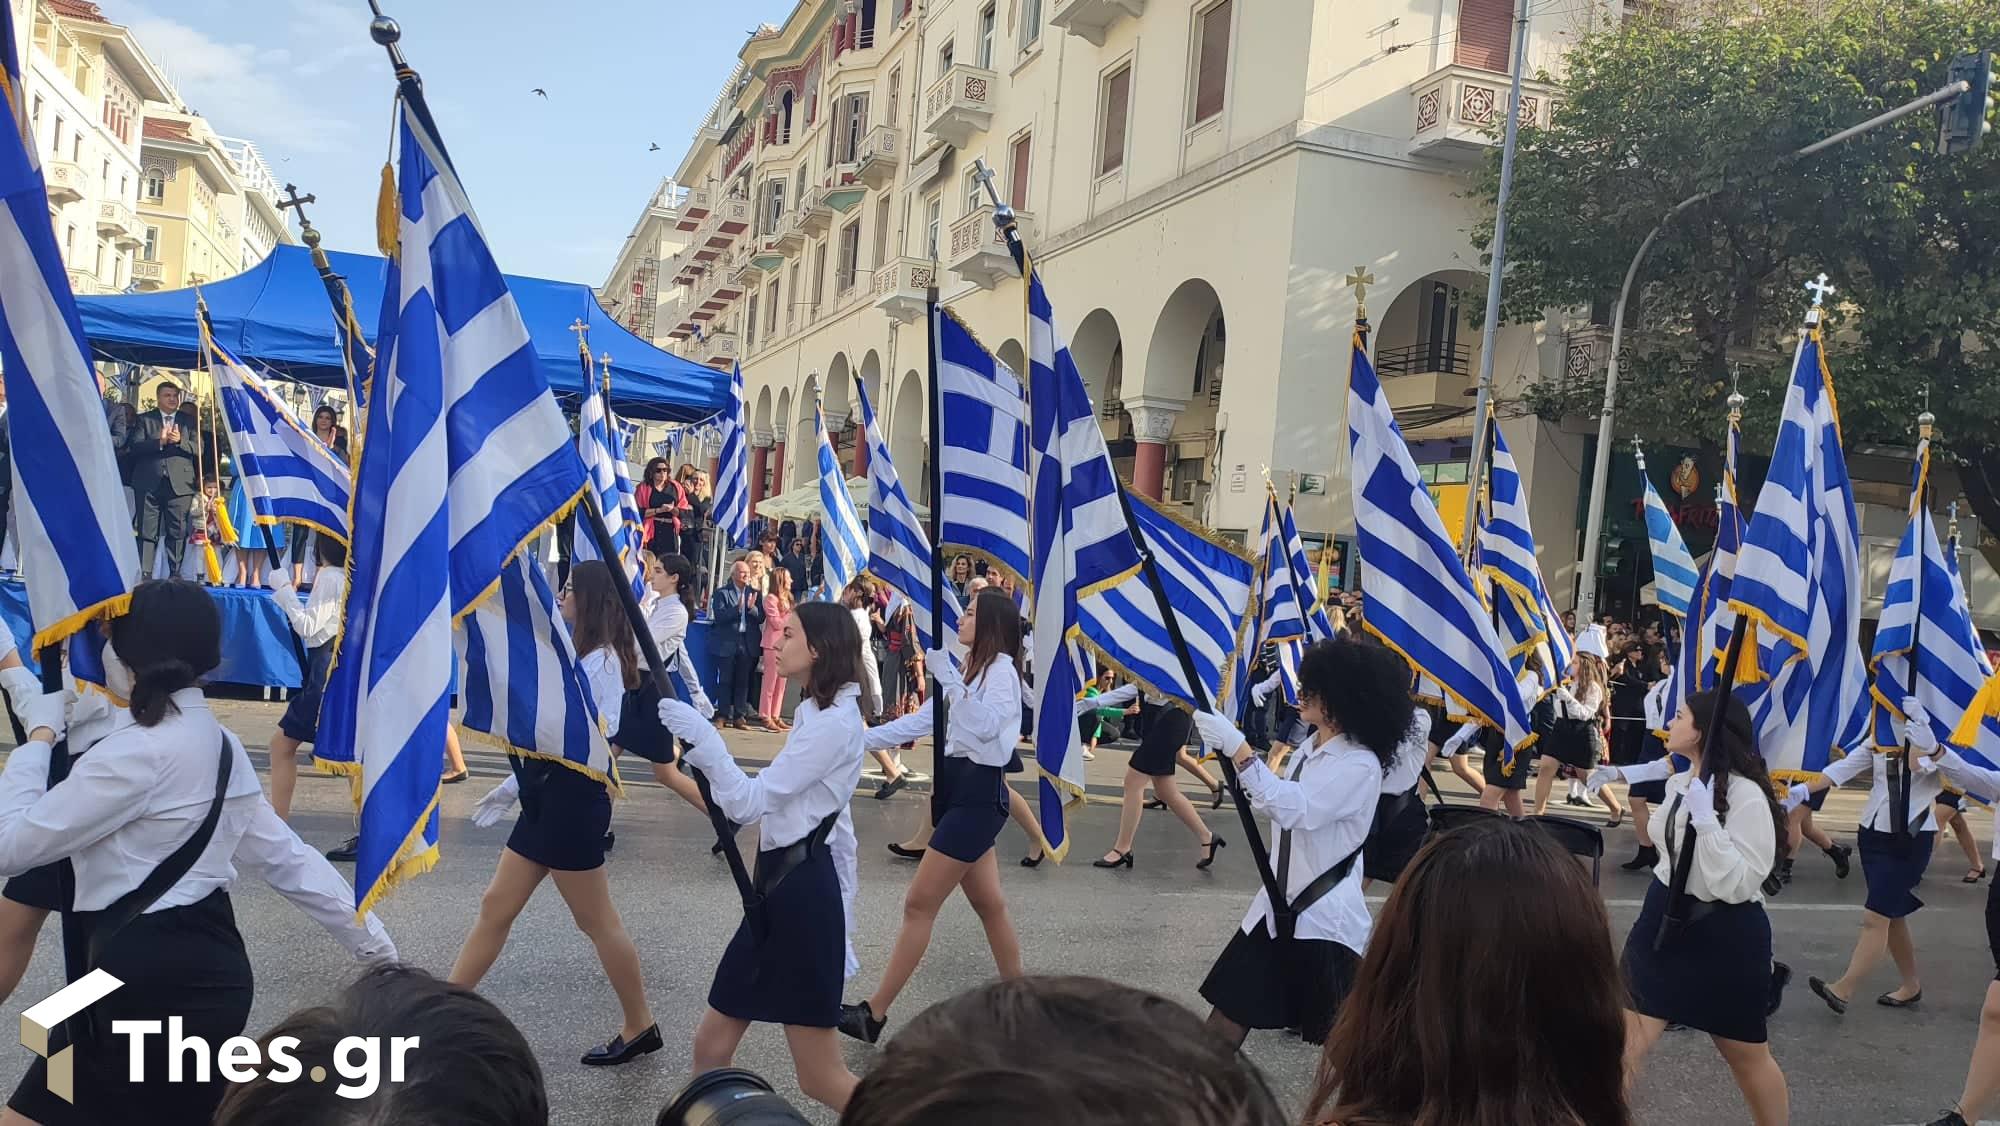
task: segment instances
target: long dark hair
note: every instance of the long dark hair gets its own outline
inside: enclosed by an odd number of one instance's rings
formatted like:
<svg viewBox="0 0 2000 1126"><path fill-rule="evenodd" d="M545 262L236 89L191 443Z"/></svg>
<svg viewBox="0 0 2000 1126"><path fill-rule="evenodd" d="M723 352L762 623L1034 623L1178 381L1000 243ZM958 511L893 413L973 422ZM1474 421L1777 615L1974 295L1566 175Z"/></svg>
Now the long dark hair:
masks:
<svg viewBox="0 0 2000 1126"><path fill-rule="evenodd" d="M975 630L969 653L964 666L963 677L967 684L975 683L998 657L1005 656L1018 674L1021 661L1022 631L1022 618L1011 597L996 590L987 590L979 593L972 601Z"/></svg>
<svg viewBox="0 0 2000 1126"><path fill-rule="evenodd" d="M802 687L802 695L823 709L830 707L843 687L860 680L862 639L851 612L828 602L816 601L799 604L792 619L804 633L807 644L814 657L813 667Z"/></svg>
<svg viewBox="0 0 2000 1126"><path fill-rule="evenodd" d="M1352 1126L1409 1126L1416 1123L1458 1126L1630 1126L1633 1120L1624 1093L1625 992L1603 904L1582 866L1535 826L1494 816L1434 838L1418 853L1387 898L1348 997L1327 1040L1304 1121Z"/></svg>
<svg viewBox="0 0 2000 1126"><path fill-rule="evenodd" d="M694 565L687 557L677 553L666 553L656 558L663 571L675 577L677 581L676 593L692 618L695 613L698 582Z"/></svg>
<svg viewBox="0 0 2000 1126"><path fill-rule="evenodd" d="M1785 841L1789 835L1786 818L1774 798L1767 766L1758 748L1755 726L1746 704L1732 693L1727 698L1727 708L1720 713L1721 726L1711 741L1707 737L1724 699L1722 692L1711 690L1691 694L1684 702L1696 728L1704 737L1703 771L1709 775L1717 814L1729 812L1728 784L1729 774L1738 774L1755 783L1768 808L1777 830L1776 841Z"/></svg>
<svg viewBox="0 0 2000 1126"><path fill-rule="evenodd" d="M640 680L636 641L615 586L616 579L609 565L599 559L574 564L570 572L569 589L574 602L572 636L579 657L608 646L618 659L624 686L628 689L638 687Z"/></svg>
<svg viewBox="0 0 2000 1126"><path fill-rule="evenodd" d="M1309 645L1300 661L1298 677L1301 696L1311 696L1348 738L1369 749L1379 760L1385 773L1393 766L1400 745L1413 727L1415 706L1409 695L1410 670L1400 656L1383 646L1338 638Z"/></svg>
<svg viewBox="0 0 2000 1126"><path fill-rule="evenodd" d="M221 663L221 614L206 590L191 581L174 579L144 581L134 589L129 612L111 622L108 636L116 656L131 669L134 681L129 708L138 725L151 728L176 709L171 694L194 685Z"/></svg>

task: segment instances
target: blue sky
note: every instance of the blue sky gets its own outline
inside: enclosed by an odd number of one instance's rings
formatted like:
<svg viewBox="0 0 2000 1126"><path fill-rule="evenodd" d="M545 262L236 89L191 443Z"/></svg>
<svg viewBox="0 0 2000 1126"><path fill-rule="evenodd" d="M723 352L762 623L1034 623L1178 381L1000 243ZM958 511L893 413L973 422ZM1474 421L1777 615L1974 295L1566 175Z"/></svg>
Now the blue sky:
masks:
<svg viewBox="0 0 2000 1126"><path fill-rule="evenodd" d="M659 179L673 173L750 29L788 16L795 0L383 0L384 11L402 24L405 56L423 77L433 111L503 270L599 285ZM386 54L369 40L367 0L99 0L108 18L131 26L144 49L169 73L187 103L219 132L258 142L278 177L319 198L309 212L330 248L373 252L373 209L389 139L393 82Z"/></svg>

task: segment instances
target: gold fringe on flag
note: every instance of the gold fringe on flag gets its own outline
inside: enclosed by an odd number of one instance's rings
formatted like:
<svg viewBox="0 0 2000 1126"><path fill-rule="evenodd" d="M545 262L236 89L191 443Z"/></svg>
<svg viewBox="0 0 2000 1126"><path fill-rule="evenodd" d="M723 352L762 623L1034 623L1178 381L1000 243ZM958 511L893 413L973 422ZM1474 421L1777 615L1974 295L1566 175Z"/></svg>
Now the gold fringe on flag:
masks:
<svg viewBox="0 0 2000 1126"><path fill-rule="evenodd" d="M400 217L400 204L393 166L385 161L381 175L381 184L376 215L376 231L379 248L385 257L396 259L399 253Z"/></svg>

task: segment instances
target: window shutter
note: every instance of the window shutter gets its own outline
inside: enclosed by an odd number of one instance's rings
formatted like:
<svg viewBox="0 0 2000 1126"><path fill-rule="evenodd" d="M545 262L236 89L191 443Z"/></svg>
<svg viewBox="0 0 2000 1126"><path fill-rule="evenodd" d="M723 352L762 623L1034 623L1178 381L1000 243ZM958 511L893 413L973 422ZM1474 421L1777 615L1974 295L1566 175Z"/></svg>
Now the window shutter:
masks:
<svg viewBox="0 0 2000 1126"><path fill-rule="evenodd" d="M1218 115L1223 109L1228 77L1229 40L1233 0L1224 0L1201 15L1200 42L1193 121L1199 123Z"/></svg>
<svg viewBox="0 0 2000 1126"><path fill-rule="evenodd" d="M1107 79L1105 94L1105 117L1100 158L1099 175L1105 175L1122 168L1128 119L1131 70L1128 66Z"/></svg>
<svg viewBox="0 0 2000 1126"><path fill-rule="evenodd" d="M1460 64L1494 72L1508 72L1511 56L1511 35L1514 6L1513 0L1460 0L1459 31L1455 60Z"/></svg>
<svg viewBox="0 0 2000 1126"><path fill-rule="evenodd" d="M1032 136L1022 136L1013 142L1010 160L1010 178L1008 202L1016 211L1026 210L1027 205L1032 147Z"/></svg>

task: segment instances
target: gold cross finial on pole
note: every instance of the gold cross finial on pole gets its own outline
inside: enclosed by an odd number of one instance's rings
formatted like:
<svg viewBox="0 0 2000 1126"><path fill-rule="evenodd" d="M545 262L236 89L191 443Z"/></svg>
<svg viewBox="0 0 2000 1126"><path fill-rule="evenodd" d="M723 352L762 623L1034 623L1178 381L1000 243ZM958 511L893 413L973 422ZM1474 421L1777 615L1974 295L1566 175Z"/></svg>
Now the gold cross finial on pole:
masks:
<svg viewBox="0 0 2000 1126"><path fill-rule="evenodd" d="M569 330L578 335L580 353L587 359L589 355L587 340L588 325L580 316L569 326Z"/></svg>
<svg viewBox="0 0 2000 1126"><path fill-rule="evenodd" d="M1365 306L1367 287L1376 283L1376 277L1364 266L1358 264L1344 281L1354 292L1357 305L1357 317L1365 317Z"/></svg>

